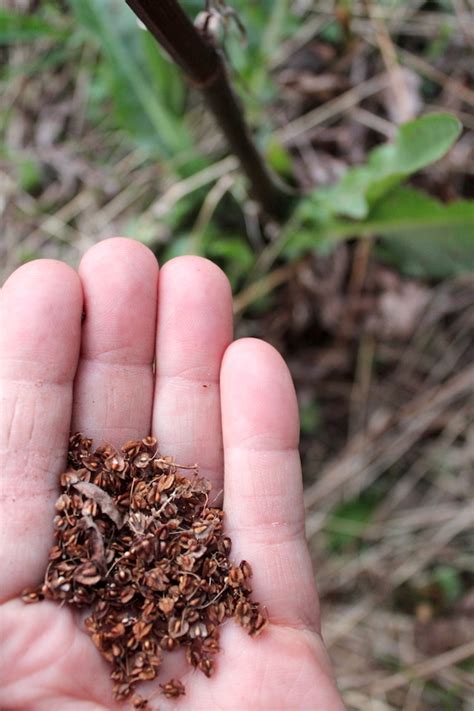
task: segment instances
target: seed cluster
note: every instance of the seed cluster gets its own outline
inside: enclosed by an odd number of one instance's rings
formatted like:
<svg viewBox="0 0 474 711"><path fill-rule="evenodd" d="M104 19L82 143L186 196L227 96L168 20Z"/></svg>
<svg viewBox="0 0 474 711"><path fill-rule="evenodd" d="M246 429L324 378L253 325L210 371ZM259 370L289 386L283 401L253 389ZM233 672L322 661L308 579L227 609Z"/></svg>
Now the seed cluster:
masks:
<svg viewBox="0 0 474 711"><path fill-rule="evenodd" d="M266 610L250 600L251 569L246 560L235 566L228 560L232 541L223 534L223 510L209 506L210 483L193 471L191 476L183 476L172 458L160 455L154 436L127 442L118 450L106 443L93 451L92 440L75 433L70 440L67 471L60 478L62 492L57 501L54 523L55 541L50 553L43 586L23 593L24 602L34 602L46 598L92 609L85 623L94 644L112 667L113 690L117 701L129 697L138 682L155 679L158 675L164 652L184 648L188 663L210 677L214 669L214 658L219 649L219 624L231 617L252 636L259 635L267 624ZM176 698L186 693L181 682L173 679L161 685L162 693L169 698ZM137 708L145 708L147 701L135 693L133 702Z"/></svg>

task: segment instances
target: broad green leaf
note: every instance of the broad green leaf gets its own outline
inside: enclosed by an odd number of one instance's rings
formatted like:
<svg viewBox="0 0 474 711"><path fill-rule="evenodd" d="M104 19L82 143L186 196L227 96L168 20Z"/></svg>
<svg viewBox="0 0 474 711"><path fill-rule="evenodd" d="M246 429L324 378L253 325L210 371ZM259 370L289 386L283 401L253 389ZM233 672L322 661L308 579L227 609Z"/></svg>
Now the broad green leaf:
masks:
<svg viewBox="0 0 474 711"><path fill-rule="evenodd" d="M443 204L421 192L410 188L399 188L391 194L374 209L370 220L375 233L382 236L382 244L381 251L385 258L405 273L415 276L434 278L443 278L474 271L474 201L457 201L447 204Z"/></svg>
<svg viewBox="0 0 474 711"><path fill-rule="evenodd" d="M414 276L425 276L431 278L442 278L474 271L474 201L455 201L448 204L444 204L420 191L406 187L400 187L389 194L374 208L366 221L356 224L352 228L354 235L375 235L382 238L382 251L385 257L403 271ZM332 234L337 235L337 226Z"/></svg>
<svg viewBox="0 0 474 711"><path fill-rule="evenodd" d="M379 173L392 174L401 173L405 175L409 175L440 159L451 147L459 136L461 125L457 118L449 114L430 114L400 126L396 142L376 148L372 151L369 161L370 166Z"/></svg>
<svg viewBox="0 0 474 711"><path fill-rule="evenodd" d="M453 201L449 203L443 203L420 190L409 186L397 188L388 195L371 211L369 220L365 224L375 227L379 226L386 235L392 232L400 233L407 230L420 229L446 230L450 235L453 229L462 229L462 234L471 242L474 238L474 201L462 200Z"/></svg>
<svg viewBox="0 0 474 711"><path fill-rule="evenodd" d="M387 212L385 224L381 228L380 233L384 235L380 249L381 255L406 275L439 279L474 272L474 202L457 201L444 206L435 200L427 199L423 201L423 193L405 190L403 196L393 196L408 198L405 205L400 201L397 209L399 213L397 218ZM421 201L417 208L410 204L410 200ZM380 221L385 215L377 213L373 218ZM431 210L431 215L421 213L422 208Z"/></svg>
<svg viewBox="0 0 474 711"><path fill-rule="evenodd" d="M461 129L459 121L449 114L430 114L402 125L394 141L374 149L369 155L366 165L349 169L337 185L318 189L314 194L315 200L334 214L359 219L367 217L371 207L382 197L412 174L439 159L451 148L459 135Z"/></svg>
<svg viewBox="0 0 474 711"><path fill-rule="evenodd" d="M445 204L416 189L408 187L397 187L377 203L366 220L357 221L329 218L318 213L318 205L308 199L303 212L306 222L291 227L283 251L288 258L295 258L313 248L319 252L326 250L342 239L369 236L380 237L382 242L381 250L386 259L394 263L406 273L434 278L439 278L474 271L474 201L456 201Z"/></svg>

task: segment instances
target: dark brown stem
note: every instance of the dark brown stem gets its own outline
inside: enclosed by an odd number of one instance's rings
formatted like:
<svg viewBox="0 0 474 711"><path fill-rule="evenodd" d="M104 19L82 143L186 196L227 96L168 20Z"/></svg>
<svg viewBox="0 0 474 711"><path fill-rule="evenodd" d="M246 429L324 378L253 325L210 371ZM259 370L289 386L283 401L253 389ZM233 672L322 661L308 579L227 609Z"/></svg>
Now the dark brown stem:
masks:
<svg viewBox="0 0 474 711"><path fill-rule="evenodd" d="M182 69L189 80L202 94L208 107L213 113L233 152L239 160L242 168L250 183L250 193L269 216L279 219L287 218L296 197L269 169L254 142L246 123L240 103L230 83L221 53L201 34L181 8L177 0L126 0L127 3L170 56Z"/></svg>

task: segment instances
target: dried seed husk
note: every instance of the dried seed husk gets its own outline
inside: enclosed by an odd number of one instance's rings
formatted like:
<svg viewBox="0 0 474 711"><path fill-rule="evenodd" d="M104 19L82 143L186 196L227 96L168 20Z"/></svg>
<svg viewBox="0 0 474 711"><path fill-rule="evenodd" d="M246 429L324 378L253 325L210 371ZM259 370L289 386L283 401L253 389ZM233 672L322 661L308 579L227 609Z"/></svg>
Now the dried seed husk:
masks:
<svg viewBox="0 0 474 711"><path fill-rule="evenodd" d="M93 451L91 439L75 433L70 440L67 471L60 477L61 493L57 501L54 522L54 544L51 548L43 585L23 592L24 603L33 603L45 598L89 609L85 627L97 649L110 664L115 698L119 701L130 697L134 708L147 709L147 700L134 690L137 683L157 678L164 653L182 648L189 664L209 677L215 670L215 657L219 650L219 625L231 616L254 638L269 624L265 609L250 599L251 568L247 560L237 564L230 562L231 539L223 534L223 510L209 506L210 482L198 476L195 465L186 468L186 477L172 457L160 455L155 437L127 441L119 451L105 443ZM172 679L161 687L166 698L177 699L186 692L180 681Z"/></svg>

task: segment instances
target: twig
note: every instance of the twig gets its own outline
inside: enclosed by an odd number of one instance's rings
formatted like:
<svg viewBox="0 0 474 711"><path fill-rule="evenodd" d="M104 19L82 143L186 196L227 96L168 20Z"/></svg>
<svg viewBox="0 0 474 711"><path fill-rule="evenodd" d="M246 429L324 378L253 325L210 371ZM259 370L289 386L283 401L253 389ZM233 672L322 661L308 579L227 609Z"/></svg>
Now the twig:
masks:
<svg viewBox="0 0 474 711"><path fill-rule="evenodd" d="M344 341L352 336L356 314L358 310L363 289L366 278L373 241L370 237L359 239L356 244L353 259L352 268L349 280L348 291L348 303L347 308L339 326L337 336L337 343Z"/></svg>
<svg viewBox="0 0 474 711"><path fill-rule="evenodd" d="M250 193L269 216L279 219L285 219L292 209L296 195L279 180L269 169L255 144L245 121L241 106L231 86L222 53L195 27L176 0L125 0L159 43L184 72L191 84L200 91L208 107L214 115L233 152L239 160L241 166L250 183Z"/></svg>

